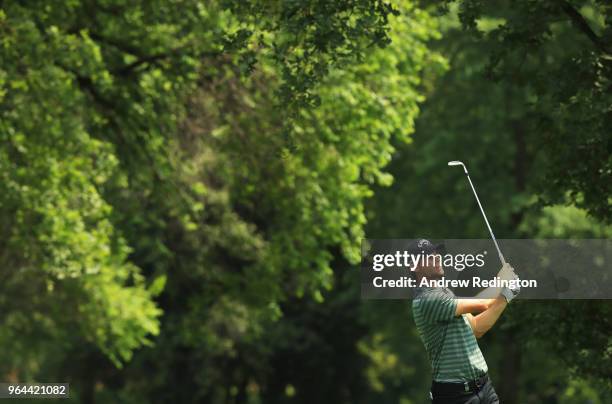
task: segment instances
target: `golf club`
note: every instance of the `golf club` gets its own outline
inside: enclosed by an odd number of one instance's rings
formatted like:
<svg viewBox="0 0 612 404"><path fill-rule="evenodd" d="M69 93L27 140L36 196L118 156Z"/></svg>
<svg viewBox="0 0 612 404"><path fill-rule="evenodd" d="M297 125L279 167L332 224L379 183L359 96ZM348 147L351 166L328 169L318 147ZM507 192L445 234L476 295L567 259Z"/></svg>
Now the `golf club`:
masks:
<svg viewBox="0 0 612 404"><path fill-rule="evenodd" d="M460 161L450 161L447 166L462 166L467 177L479 207L481 211L488 229L492 238L498 253L499 257L503 266L506 263L505 259L500 249L485 213L477 194L474 186L471 180L466 167L465 164Z"/></svg>

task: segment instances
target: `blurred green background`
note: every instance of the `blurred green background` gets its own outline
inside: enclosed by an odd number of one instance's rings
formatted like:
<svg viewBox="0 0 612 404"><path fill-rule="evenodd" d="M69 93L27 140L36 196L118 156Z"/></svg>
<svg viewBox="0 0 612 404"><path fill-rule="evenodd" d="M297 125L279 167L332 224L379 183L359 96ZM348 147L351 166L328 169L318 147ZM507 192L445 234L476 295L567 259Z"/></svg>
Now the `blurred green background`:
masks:
<svg viewBox="0 0 612 404"><path fill-rule="evenodd" d="M431 369L413 324L409 301L362 301L359 295L359 246L362 238L486 238L488 234L463 176L445 166L449 159L467 163L498 238L609 238L612 234L612 7L608 1L556 0L477 1L289 0L70 0L62 1L0 1L0 375L0 382L69 382L73 403L426 403ZM612 388L612 305L606 301L520 301L512 304L494 330L479 341L502 403L608 403Z"/></svg>

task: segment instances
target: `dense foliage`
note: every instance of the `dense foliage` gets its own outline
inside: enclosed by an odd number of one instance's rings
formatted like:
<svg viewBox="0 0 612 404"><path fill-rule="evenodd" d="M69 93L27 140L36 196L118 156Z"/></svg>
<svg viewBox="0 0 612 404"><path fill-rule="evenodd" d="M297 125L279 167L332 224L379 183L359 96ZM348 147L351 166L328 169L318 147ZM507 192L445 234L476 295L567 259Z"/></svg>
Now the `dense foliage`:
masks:
<svg viewBox="0 0 612 404"><path fill-rule="evenodd" d="M546 155L546 164L539 197L544 203L563 203L568 200L608 223L612 220L612 181L612 137L609 130L612 125L612 22L612 5L606 0L567 0L481 2L477 0L458 0L458 15L465 29L489 47L485 71L489 79L499 82L513 83L515 91L523 91L525 95L524 103L529 113L521 123L533 136L534 140L528 143ZM493 18L488 24L485 17ZM447 6L455 1L445 1Z"/></svg>

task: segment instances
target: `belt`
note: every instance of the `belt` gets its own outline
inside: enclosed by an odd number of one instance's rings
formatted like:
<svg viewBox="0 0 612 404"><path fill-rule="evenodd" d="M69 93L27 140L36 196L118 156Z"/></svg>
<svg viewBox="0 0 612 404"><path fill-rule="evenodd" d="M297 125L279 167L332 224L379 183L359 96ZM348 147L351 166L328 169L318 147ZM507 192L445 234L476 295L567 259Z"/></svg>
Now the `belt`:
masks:
<svg viewBox="0 0 612 404"><path fill-rule="evenodd" d="M471 392L477 392L487 383L489 379L488 374L485 373L484 375L476 379L468 381L460 382L441 382L433 381L431 388L432 395L437 396L445 396L464 393Z"/></svg>

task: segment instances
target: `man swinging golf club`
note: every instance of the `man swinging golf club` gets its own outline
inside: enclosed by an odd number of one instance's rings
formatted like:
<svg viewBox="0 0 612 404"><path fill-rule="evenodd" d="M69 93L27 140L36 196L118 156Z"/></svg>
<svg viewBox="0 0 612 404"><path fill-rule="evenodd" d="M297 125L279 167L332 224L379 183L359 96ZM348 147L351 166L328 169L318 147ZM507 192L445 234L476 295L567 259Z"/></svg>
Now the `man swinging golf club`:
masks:
<svg viewBox="0 0 612 404"><path fill-rule="evenodd" d="M491 329L507 306L520 292L520 287L487 288L473 299L459 299L448 288L417 288L412 306L415 323L430 359L432 367L432 381L430 396L434 404L490 404L499 403L499 399L488 376L488 367L476 340ZM451 161L448 166L462 166L470 184L498 253L502 266L497 276L502 279L510 280L518 278L510 265L506 263L485 214L465 165L458 161ZM415 269L413 273L418 285L424 277L430 280L441 278L445 273L440 260L427 260ZM413 254L440 254L442 246L432 244L429 240L422 239L416 241L411 248ZM477 298L483 296L492 297L487 299Z"/></svg>
<svg viewBox="0 0 612 404"><path fill-rule="evenodd" d="M520 291L518 285L515 289L503 288L488 288L483 294L497 293L498 297L489 299L471 299L457 298L448 288L417 288L412 305L413 314L417 329L431 360L433 381L431 387L431 397L434 404L487 404L500 403L487 373L487 365L476 340L492 328L508 304ZM414 270L418 285L424 277L430 280L442 278L444 271L439 260L429 260L429 266L421 265ZM411 253L437 254L442 252L439 245L434 245L427 240L420 239L412 249ZM506 263L497 275L502 279L516 279L513 269Z"/></svg>

